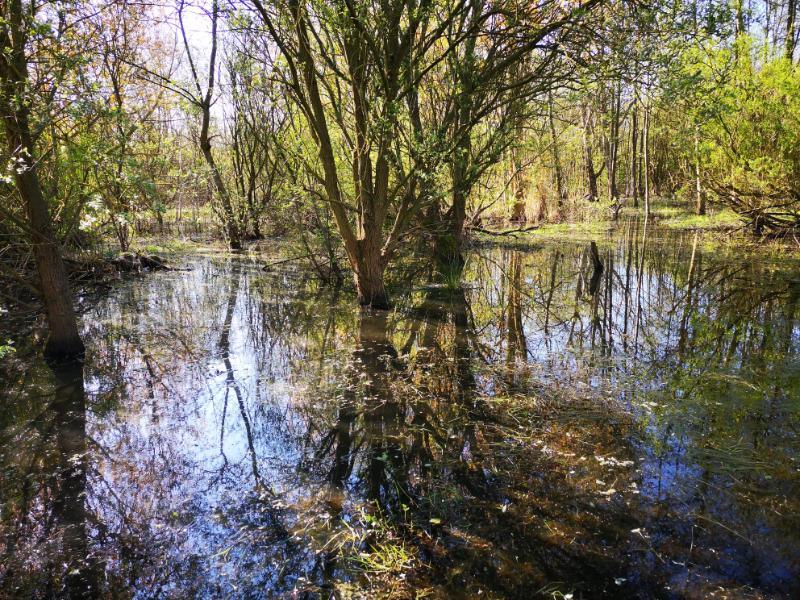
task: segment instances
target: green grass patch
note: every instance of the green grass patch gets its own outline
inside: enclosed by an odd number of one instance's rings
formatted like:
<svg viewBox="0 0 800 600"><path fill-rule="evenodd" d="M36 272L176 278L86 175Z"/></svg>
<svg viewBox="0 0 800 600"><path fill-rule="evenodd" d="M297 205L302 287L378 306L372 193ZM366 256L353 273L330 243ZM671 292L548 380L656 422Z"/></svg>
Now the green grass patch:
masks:
<svg viewBox="0 0 800 600"><path fill-rule="evenodd" d="M189 240L178 238L166 238L155 240L140 240L135 245L134 250L145 254L152 255L182 253L190 253L198 248L198 244Z"/></svg>
<svg viewBox="0 0 800 600"><path fill-rule="evenodd" d="M742 225L742 220L735 212L728 208L723 208L705 215L698 215L683 211L675 212L669 215L664 215L658 224L671 229L687 229L713 231L739 229Z"/></svg>

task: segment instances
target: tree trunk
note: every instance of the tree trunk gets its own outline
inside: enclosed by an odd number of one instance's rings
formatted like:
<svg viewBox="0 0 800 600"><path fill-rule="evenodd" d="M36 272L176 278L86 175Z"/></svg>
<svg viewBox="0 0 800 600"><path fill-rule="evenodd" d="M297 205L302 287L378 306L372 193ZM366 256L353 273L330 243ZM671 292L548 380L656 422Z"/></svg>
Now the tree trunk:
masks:
<svg viewBox="0 0 800 600"><path fill-rule="evenodd" d="M650 214L650 198L649 175L649 121L650 117L649 110L649 106L645 106L643 136L643 157L644 165L643 169L644 187L645 218L647 218Z"/></svg>
<svg viewBox="0 0 800 600"><path fill-rule="evenodd" d="M631 182L633 207L638 209L639 201L638 161L639 159L637 152L638 148L638 111L636 107L634 107L632 115L632 139L631 178Z"/></svg>
<svg viewBox="0 0 800 600"><path fill-rule="evenodd" d="M736 31L737 37L746 34L746 28L744 6L744 0L735 0L736 26Z"/></svg>
<svg viewBox="0 0 800 600"><path fill-rule="evenodd" d="M443 216L436 210L431 217L431 230L434 236L433 251L433 256L436 270L438 274L447 276L460 275L465 263L462 251L464 242L463 227L463 219L460 230L460 236L456 234L457 228L456 219L452 214L452 209ZM437 215L440 220L435 222Z"/></svg>
<svg viewBox="0 0 800 600"><path fill-rule="evenodd" d="M511 149L512 161L512 176L514 198L511 215L511 222L516 223L524 223L526 220L525 207L525 183L522 163L519 156L519 149L515 147Z"/></svg>
<svg viewBox="0 0 800 600"><path fill-rule="evenodd" d="M27 25L24 21L22 3L18 0L12 0L0 16L5 17L6 23L0 26L0 105L2 111L9 156L18 162L14 170L16 187L25 204L30 227L35 260L49 327L49 336L45 346L45 353L50 356L80 356L85 349L79 334L71 289L48 207L41 188L29 121L26 44Z"/></svg>
<svg viewBox="0 0 800 600"><path fill-rule="evenodd" d="M223 218L229 245L232 250L241 250L241 237L229 195L213 156L209 132L210 126L210 111L214 94L217 47L218 40L217 29L219 14L219 2L215 0L212 4L211 21L211 46L209 59L207 87L204 95L200 96L201 83L193 60L182 17L182 2L179 16L180 28L191 71L198 93L193 103L201 110L201 125L199 137L200 148L205 161L211 172L213 183L219 196L223 211Z"/></svg>
<svg viewBox="0 0 800 600"><path fill-rule="evenodd" d="M385 264L378 244L368 242L369 237L358 241L361 251L354 272L354 277L359 305L375 309L390 309L388 295L385 288L384 279Z"/></svg>
<svg viewBox="0 0 800 600"><path fill-rule="evenodd" d="M552 150L557 191L557 220L562 219L564 204L567 194L564 184L564 180L558 145L557 135L554 118L554 110L552 94L550 94L548 100L548 118L552 140Z"/></svg>
<svg viewBox="0 0 800 600"><path fill-rule="evenodd" d="M248 205L248 210L251 222L254 239L261 240L263 237L260 226L259 212L256 206L255 196L255 192L252 188L254 187L251 182L251 187L248 191L247 201Z"/></svg>
<svg viewBox="0 0 800 600"><path fill-rule="evenodd" d="M608 164L607 168L610 200L613 202L617 200L619 196L617 184L618 157L619 135L621 104L621 89L618 88L613 94L611 111L612 109L608 153Z"/></svg>
<svg viewBox="0 0 800 600"><path fill-rule="evenodd" d="M537 224L546 221L548 216L547 195L541 190L539 190L539 200L537 204L535 216L534 220Z"/></svg>
<svg viewBox="0 0 800 600"><path fill-rule="evenodd" d="M452 254L452 258L458 266L463 266L463 255L462 254L465 243L465 231L467 192L462 189L457 189L453 195L453 204L450 210L450 234L454 242L454 251Z"/></svg>
<svg viewBox="0 0 800 600"><path fill-rule="evenodd" d="M787 11L786 45L786 56L790 63L793 62L795 46L796 26L796 20L797 4L796 0L788 0Z"/></svg>
<svg viewBox="0 0 800 600"><path fill-rule="evenodd" d="M587 175L589 201L596 202L599 198L597 177L597 173L594 168L591 123L591 117L588 109L585 105L583 108L583 133L582 138L585 167Z"/></svg>
<svg viewBox="0 0 800 600"><path fill-rule="evenodd" d="M639 149L637 166L638 174L638 178L637 183L640 196L643 197L644 193L644 177L645 173L644 160L644 150L645 142L644 127L642 127L639 137Z"/></svg>
<svg viewBox="0 0 800 600"><path fill-rule="evenodd" d="M77 320L73 305L72 293L58 243L53 230L51 217L39 183L35 161L29 153L22 154L21 149L32 148L28 129L27 117L17 114L16 123L7 122L6 132L11 155L17 155L25 166L17 171L15 176L18 190L25 202L29 221L31 228L35 259L40 281L40 287L45 306L49 328L49 335L45 347L45 354L52 356L78 356L85 350L78 331Z"/></svg>
<svg viewBox="0 0 800 600"><path fill-rule="evenodd" d="M463 135L454 146L451 163L452 191L450 208L442 215L440 211L434 211L434 215L442 216L444 223L439 225L434 224L435 239L434 244L434 258L438 273L444 275L460 274L465 263L462 252L465 244L465 227L467 201L470 185L467 174L469 167L471 148L471 140L469 135ZM467 96L463 101L460 111L459 122L465 122L469 119L471 102Z"/></svg>
<svg viewBox="0 0 800 600"><path fill-rule="evenodd" d="M219 196L223 211L223 215L229 246L232 250L237 250L241 249L241 240L238 226L228 192L215 161L211 147L210 139L208 134L210 118L210 106L205 104L202 108L203 112L203 121L200 136L200 146L205 161L211 172L214 185Z"/></svg>
<svg viewBox="0 0 800 600"><path fill-rule="evenodd" d="M706 215L706 199L704 190L702 189L700 173L699 137L699 135L696 126L694 137L694 149L695 193L695 207L697 215Z"/></svg>
<svg viewBox="0 0 800 600"><path fill-rule="evenodd" d="M453 149L451 170L453 190L452 195L452 204L447 214L449 226L448 240L440 240L437 244L437 259L448 273L460 272L464 265L463 252L465 240L464 226L466 219L467 200L472 183L469 172L471 164L472 142L469 130L466 125L472 119L473 101L471 76L472 63L474 56L475 41L471 38L465 45L465 56L459 70L459 106L455 132L458 137ZM449 261L449 265L444 261Z"/></svg>

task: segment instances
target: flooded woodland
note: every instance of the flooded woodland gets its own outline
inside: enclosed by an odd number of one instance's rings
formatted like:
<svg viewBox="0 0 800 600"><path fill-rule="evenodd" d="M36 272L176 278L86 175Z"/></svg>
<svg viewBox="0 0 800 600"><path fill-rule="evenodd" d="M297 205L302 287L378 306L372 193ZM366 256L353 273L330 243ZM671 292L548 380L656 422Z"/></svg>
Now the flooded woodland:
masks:
<svg viewBox="0 0 800 600"><path fill-rule="evenodd" d="M0 596L47 597L69 590L93 597L314 597L391 595L428 597L791 598L800 593L800 444L799 265L705 246L694 233L645 232L636 222L591 242L543 242L520 247L481 245L469 252L462 286L414 285L397 293L393 311L364 311L290 262L267 269L258 257L215 252L174 257L182 270L124 277L80 319L87 354L82 366L61 366L19 354L34 363L2 385L7 404L0 421ZM423 281L425 263L407 265ZM593 266L593 244L603 265Z"/></svg>
<svg viewBox="0 0 800 600"><path fill-rule="evenodd" d="M0 0L0 600L483 600L795 600L800 591L800 0L119 0Z"/></svg>

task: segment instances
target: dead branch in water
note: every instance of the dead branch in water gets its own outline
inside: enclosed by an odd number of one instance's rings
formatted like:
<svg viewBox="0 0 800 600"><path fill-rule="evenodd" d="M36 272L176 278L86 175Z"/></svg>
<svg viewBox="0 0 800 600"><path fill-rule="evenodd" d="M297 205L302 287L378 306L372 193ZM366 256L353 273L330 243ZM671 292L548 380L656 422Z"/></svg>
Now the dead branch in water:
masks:
<svg viewBox="0 0 800 600"><path fill-rule="evenodd" d="M476 226L470 226L469 230L490 235L499 236L505 236L512 235L529 232L540 228L539 224L526 227L523 227L516 229L500 231L494 231L486 229Z"/></svg>

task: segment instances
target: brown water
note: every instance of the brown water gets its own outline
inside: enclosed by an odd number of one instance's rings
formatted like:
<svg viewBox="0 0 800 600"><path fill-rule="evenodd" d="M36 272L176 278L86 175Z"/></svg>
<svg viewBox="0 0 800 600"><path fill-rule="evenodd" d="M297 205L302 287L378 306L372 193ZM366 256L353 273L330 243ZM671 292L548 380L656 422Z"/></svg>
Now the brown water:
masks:
<svg viewBox="0 0 800 600"><path fill-rule="evenodd" d="M265 273L257 256L183 256L191 270L155 273L122 281L83 317L86 364L51 368L24 349L5 359L0 437L0 596L14 598L66 596L156 598L368 597L509 598L685 597L786 598L800 596L800 322L800 266L796 259L751 257L741 252L704 249L691 234L647 238L631 227L598 242L604 271L593 272L588 244L559 242L524 249L480 248L470 254L462 288L419 285L396 284L392 313L359 313L350 293L324 288L289 263Z"/></svg>

